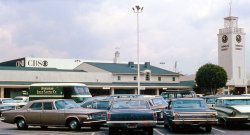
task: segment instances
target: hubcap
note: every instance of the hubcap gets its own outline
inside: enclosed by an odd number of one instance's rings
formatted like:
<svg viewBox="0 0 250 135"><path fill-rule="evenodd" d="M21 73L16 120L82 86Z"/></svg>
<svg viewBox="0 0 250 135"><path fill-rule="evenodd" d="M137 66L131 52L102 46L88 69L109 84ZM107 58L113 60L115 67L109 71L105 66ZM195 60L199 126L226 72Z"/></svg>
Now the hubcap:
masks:
<svg viewBox="0 0 250 135"><path fill-rule="evenodd" d="M21 127L24 127L25 123L24 124L24 120L19 120L18 124L20 128Z"/></svg>
<svg viewBox="0 0 250 135"><path fill-rule="evenodd" d="M72 129L76 129L77 127L77 122L75 121L71 121L70 124L70 128Z"/></svg>

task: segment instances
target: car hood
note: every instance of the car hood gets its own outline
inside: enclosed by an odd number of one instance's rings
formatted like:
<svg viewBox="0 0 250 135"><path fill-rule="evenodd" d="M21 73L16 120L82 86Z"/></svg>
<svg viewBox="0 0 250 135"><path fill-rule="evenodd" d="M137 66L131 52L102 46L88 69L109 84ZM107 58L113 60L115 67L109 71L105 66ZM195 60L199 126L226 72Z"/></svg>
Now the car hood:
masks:
<svg viewBox="0 0 250 135"><path fill-rule="evenodd" d="M250 113L250 105L239 105L235 106L231 106L232 108L242 113Z"/></svg>

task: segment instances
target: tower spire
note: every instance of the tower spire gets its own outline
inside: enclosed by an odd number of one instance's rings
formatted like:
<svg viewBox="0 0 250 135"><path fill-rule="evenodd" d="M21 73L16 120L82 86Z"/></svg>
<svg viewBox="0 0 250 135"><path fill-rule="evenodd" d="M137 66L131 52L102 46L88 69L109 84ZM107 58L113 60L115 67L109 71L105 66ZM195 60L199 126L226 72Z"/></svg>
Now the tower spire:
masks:
<svg viewBox="0 0 250 135"><path fill-rule="evenodd" d="M232 0L229 0L229 18L231 16L232 4Z"/></svg>

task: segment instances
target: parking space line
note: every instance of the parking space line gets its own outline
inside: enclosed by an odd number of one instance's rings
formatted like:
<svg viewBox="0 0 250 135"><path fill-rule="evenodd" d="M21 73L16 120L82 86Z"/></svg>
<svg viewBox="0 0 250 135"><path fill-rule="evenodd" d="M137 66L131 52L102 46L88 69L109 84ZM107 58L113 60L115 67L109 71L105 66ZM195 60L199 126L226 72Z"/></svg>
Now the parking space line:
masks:
<svg viewBox="0 0 250 135"><path fill-rule="evenodd" d="M227 133L224 131L213 127L213 129L218 131L222 133Z"/></svg>
<svg viewBox="0 0 250 135"><path fill-rule="evenodd" d="M162 133L158 130L154 128L154 131L158 133L160 135L165 135Z"/></svg>

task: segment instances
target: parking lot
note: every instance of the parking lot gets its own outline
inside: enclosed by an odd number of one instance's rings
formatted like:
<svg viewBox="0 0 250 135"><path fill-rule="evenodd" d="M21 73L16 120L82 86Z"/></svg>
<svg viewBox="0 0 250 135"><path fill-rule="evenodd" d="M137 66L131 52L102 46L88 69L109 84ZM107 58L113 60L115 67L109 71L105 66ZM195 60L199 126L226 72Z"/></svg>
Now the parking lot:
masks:
<svg viewBox="0 0 250 135"><path fill-rule="evenodd" d="M71 131L67 129L69 128L61 128L49 127L49 128L45 130L40 128L41 127L31 127L30 126L28 130L18 130L14 124L8 124L0 122L0 134L14 135L25 135L29 134L36 135L48 135L52 134L69 135L79 135L84 133L84 135L108 135L108 129L107 127L103 127L99 130L94 131L89 128L81 128L81 130L77 131ZM226 129L220 126L213 126L213 128L210 134L215 134L236 135L249 135L250 129L250 125L243 125L245 126L238 127L234 127L230 129ZM173 133L163 127L163 125L157 125L157 126L154 130L154 135L174 134L206 134L203 129L194 129L196 128L188 129L181 129L180 131ZM147 134L139 131L132 132L128 132L124 131L125 132L120 132L116 134L123 135L141 135L145 134L146 135Z"/></svg>

